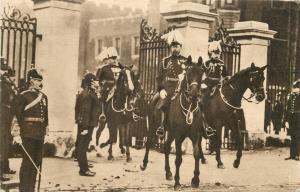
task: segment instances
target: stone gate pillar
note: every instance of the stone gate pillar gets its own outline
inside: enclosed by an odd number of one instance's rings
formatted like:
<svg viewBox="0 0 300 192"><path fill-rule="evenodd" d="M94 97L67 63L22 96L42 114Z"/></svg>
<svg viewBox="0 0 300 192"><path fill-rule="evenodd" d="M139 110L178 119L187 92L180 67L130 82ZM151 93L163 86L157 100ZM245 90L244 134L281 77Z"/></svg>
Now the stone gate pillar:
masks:
<svg viewBox="0 0 300 192"><path fill-rule="evenodd" d="M209 12L209 7L205 5L197 3L190 1L180 1L172 7L167 11L160 14L168 21L169 26L175 26L180 31L184 38L183 48L182 52L184 56L191 55L194 61L198 61L197 60L200 55L204 60L208 59L207 56L208 45L209 35L209 24L214 21L217 17L217 15L213 13Z"/></svg>
<svg viewBox="0 0 300 192"><path fill-rule="evenodd" d="M38 33L43 35L42 41L37 43L36 64L37 68L43 69L44 79L44 92L48 95L49 103L49 127L51 131L72 131L74 127L74 108L77 89L78 61L80 13L80 6L83 0L34 0L34 12L38 22L37 29Z"/></svg>
<svg viewBox="0 0 300 192"><path fill-rule="evenodd" d="M229 34L237 40L237 42L241 44L241 54L240 58L241 70L246 68L250 66L253 61L256 66L263 67L261 66L267 65L268 49L271 40L277 32L268 29L268 24L260 22L252 21L246 21L244 22L239 22L235 23L234 28L228 30ZM258 104L250 103L245 101L241 104L245 112L246 123L247 129L250 133L250 137L252 136L256 138L265 139L264 128L265 107L265 103L264 101ZM246 91L246 97L250 95L250 93ZM266 79L264 86L266 89ZM265 71L265 78L266 76L266 69Z"/></svg>

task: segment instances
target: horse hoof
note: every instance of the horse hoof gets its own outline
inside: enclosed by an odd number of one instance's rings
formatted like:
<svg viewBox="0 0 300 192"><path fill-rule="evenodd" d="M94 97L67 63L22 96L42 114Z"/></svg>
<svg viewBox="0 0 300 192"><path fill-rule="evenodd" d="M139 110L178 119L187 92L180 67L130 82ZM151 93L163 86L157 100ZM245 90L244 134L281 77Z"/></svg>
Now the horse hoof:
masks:
<svg viewBox="0 0 300 192"><path fill-rule="evenodd" d="M99 153L98 154L97 152L96 157L104 157Z"/></svg>
<svg viewBox="0 0 300 192"><path fill-rule="evenodd" d="M114 157L112 156L108 156L108 160L112 161L113 159L114 161Z"/></svg>
<svg viewBox="0 0 300 192"><path fill-rule="evenodd" d="M240 164L240 162L236 160L235 160L233 164L234 169L235 168L238 168Z"/></svg>
<svg viewBox="0 0 300 192"><path fill-rule="evenodd" d="M130 157L129 156L126 160L127 164L128 163L132 162L132 158Z"/></svg>
<svg viewBox="0 0 300 192"><path fill-rule="evenodd" d="M105 143L101 143L100 146L100 148L103 148L107 146Z"/></svg>
<svg viewBox="0 0 300 192"><path fill-rule="evenodd" d="M140 165L140 169L143 171L148 167L145 165Z"/></svg>
<svg viewBox="0 0 300 192"><path fill-rule="evenodd" d="M201 163L204 164L208 164L208 161L205 159L201 159Z"/></svg>
<svg viewBox="0 0 300 192"><path fill-rule="evenodd" d="M166 180L172 180L173 178L172 174L173 173L169 172L167 173L166 174Z"/></svg>
<svg viewBox="0 0 300 192"><path fill-rule="evenodd" d="M181 185L179 184L175 184L174 186L174 190L177 191L181 189Z"/></svg>
<svg viewBox="0 0 300 192"><path fill-rule="evenodd" d="M225 169L225 166L223 164L219 164L216 166L220 169Z"/></svg>
<svg viewBox="0 0 300 192"><path fill-rule="evenodd" d="M199 186L199 182L200 182L198 178L198 180L193 178L191 182L191 187L194 188L198 188Z"/></svg>

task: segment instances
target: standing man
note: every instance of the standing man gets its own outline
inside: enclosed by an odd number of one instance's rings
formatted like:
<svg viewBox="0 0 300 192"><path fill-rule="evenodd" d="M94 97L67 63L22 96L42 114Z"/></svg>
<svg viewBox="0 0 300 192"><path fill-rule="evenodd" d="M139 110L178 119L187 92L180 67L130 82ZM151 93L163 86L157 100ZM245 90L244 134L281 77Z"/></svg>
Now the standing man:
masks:
<svg viewBox="0 0 300 192"><path fill-rule="evenodd" d="M161 67L158 75L156 79L157 80L158 90L157 88L158 94L154 95L154 99L159 96L159 100L158 109L162 111L161 126L157 130L156 134L162 137L164 134L166 119L168 118L169 108L170 103L172 98L179 90L179 82L183 79L185 70L187 66L187 58L181 55L181 51L183 42L183 38L181 34L178 30L173 30L161 38L165 38L170 46L171 55L163 59Z"/></svg>
<svg viewBox="0 0 300 192"><path fill-rule="evenodd" d="M98 90L99 84L96 80L96 76L91 73L87 73L84 78L83 83L85 88L77 97L75 109L76 119L78 126L78 130L80 134L79 137L79 142L77 152L77 157L80 169L79 171L79 175L84 176L95 176L96 173L89 170L87 158L87 152L89 144L92 138L93 129L98 126L99 110L99 100L97 96L97 92Z"/></svg>
<svg viewBox="0 0 300 192"><path fill-rule="evenodd" d="M14 84L11 78L15 76L15 74L13 70L9 67L6 61L3 57L0 57L1 66L0 73L1 93L0 100L1 104L0 109L0 151L1 181L7 181L10 179L2 174L12 174L17 173L9 168L9 151L12 140L11 133L11 128L14 114L13 113L13 103L16 95L16 91L14 88Z"/></svg>
<svg viewBox="0 0 300 192"><path fill-rule="evenodd" d="M292 159L298 161L299 161L300 145L300 79L298 79L298 80L294 82L292 90L292 92L289 99L287 113L288 113L286 121L287 119L289 126L289 133L291 137L290 154L290 156L284 160L288 160Z"/></svg>
<svg viewBox="0 0 300 192"><path fill-rule="evenodd" d="M17 118L20 128L20 133L21 139L18 140L23 150L23 158L21 166L19 178L20 178L20 192L35 192L35 186L37 173L41 174L41 167L43 151L43 145L48 125L48 101L47 96L43 93L41 91L43 87L43 78L40 72L36 69L32 69L28 71L27 76L28 89L22 92L19 96L17 100L16 113Z"/></svg>

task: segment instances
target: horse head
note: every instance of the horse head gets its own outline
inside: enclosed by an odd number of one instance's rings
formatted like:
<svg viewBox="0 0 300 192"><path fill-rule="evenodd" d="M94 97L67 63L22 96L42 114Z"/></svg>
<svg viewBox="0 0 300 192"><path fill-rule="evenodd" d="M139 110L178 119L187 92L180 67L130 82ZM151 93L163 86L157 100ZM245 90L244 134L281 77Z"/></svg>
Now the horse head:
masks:
<svg viewBox="0 0 300 192"><path fill-rule="evenodd" d="M263 84L265 79L264 75L264 71L267 67L267 65L262 67L258 67L253 63L252 63L250 68L249 69L248 77L249 81L249 88L251 91L254 96L255 94L255 99L259 102L263 101L265 97L265 93Z"/></svg>
<svg viewBox="0 0 300 192"><path fill-rule="evenodd" d="M121 70L119 74L119 76L116 82L116 88L121 91L125 95L130 95L133 91L135 87L134 88L133 78L133 74L131 70L132 66L128 67L123 65L119 63L119 66Z"/></svg>
<svg viewBox="0 0 300 192"><path fill-rule="evenodd" d="M197 99L199 96L200 91L200 87L202 79L203 71L201 67L203 62L201 57L200 56L197 63L193 63L191 60L191 59L190 55L188 58L186 71L185 75L185 79L183 81L183 89L187 94L190 99Z"/></svg>

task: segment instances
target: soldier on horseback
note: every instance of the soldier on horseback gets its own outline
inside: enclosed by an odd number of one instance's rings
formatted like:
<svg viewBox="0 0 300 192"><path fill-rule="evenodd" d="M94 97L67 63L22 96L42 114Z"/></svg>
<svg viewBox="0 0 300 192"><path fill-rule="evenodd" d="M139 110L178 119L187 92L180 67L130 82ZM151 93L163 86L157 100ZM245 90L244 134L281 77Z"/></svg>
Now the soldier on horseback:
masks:
<svg viewBox="0 0 300 192"><path fill-rule="evenodd" d="M226 69L224 63L220 58L222 50L220 43L220 41L213 41L209 43L208 48L208 52L209 60L204 63L203 62L202 68L204 72L202 83L201 87L203 95L202 100L203 107L207 107L205 105L210 96L213 95L217 87L226 76L227 74ZM212 128L207 125L205 117L203 113L204 124L206 129L206 137L213 135L215 131Z"/></svg>
<svg viewBox="0 0 300 192"><path fill-rule="evenodd" d="M156 100L158 97L158 103L157 108L162 111L161 126L157 130L156 134L159 136L164 136L164 128L167 117L168 117L169 105L173 96L179 92L180 85L180 81L183 79L185 70L187 66L187 58L180 54L182 48L183 38L178 30L174 30L165 35L165 39L166 38L171 50L171 55L163 59L161 67L159 73L157 77L158 93L154 96L153 100Z"/></svg>

